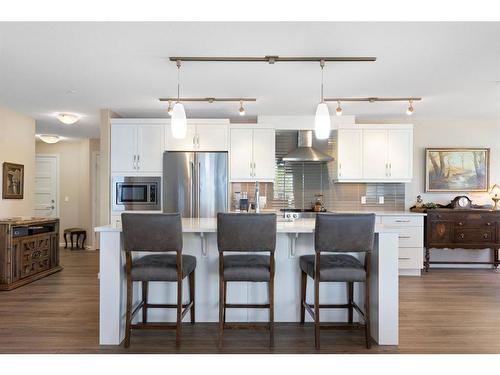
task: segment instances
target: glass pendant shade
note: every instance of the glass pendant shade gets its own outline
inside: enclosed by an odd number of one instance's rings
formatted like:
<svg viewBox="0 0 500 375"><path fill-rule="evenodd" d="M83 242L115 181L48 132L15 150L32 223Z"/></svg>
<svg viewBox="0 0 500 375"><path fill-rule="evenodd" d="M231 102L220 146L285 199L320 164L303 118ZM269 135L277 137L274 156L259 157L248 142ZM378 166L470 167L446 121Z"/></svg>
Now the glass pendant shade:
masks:
<svg viewBox="0 0 500 375"><path fill-rule="evenodd" d="M329 112L327 104L324 102L320 102L317 107L315 117L315 137L318 139L328 139L330 134L331 124Z"/></svg>
<svg viewBox="0 0 500 375"><path fill-rule="evenodd" d="M178 139L182 139L186 137L187 131L187 122L186 115L184 107L182 103L178 102L174 104L173 109L171 120L171 130L173 138Z"/></svg>

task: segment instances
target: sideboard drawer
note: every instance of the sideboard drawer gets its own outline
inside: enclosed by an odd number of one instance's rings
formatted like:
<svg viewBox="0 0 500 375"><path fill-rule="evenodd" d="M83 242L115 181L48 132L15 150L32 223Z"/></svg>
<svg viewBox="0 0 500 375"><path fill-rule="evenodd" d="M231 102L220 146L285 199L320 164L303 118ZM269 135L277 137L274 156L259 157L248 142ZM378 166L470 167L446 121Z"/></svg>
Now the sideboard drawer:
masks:
<svg viewBox="0 0 500 375"><path fill-rule="evenodd" d="M488 242L486 243L494 242L494 235L493 230L482 228L455 228L454 235L454 242L469 243L477 243Z"/></svg>
<svg viewBox="0 0 500 375"><path fill-rule="evenodd" d="M381 216L381 224L394 227L407 226L423 227L423 217L415 215L416 216Z"/></svg>
<svg viewBox="0 0 500 375"><path fill-rule="evenodd" d="M423 247L423 239L424 241L423 233L423 229L418 227L402 227L398 228L399 236L398 234L399 242L399 248L404 247L408 248L415 247Z"/></svg>

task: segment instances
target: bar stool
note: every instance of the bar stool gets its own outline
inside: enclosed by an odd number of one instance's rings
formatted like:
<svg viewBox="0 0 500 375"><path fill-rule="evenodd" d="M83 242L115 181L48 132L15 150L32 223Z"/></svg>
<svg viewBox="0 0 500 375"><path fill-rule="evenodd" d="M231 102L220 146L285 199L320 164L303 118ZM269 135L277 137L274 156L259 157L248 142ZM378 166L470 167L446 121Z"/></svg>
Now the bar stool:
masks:
<svg viewBox="0 0 500 375"><path fill-rule="evenodd" d="M126 256L127 297L126 310L126 324L124 346L129 348L131 329L176 329L176 344L180 343L181 328L182 318L190 311L191 324L195 322L195 279L196 257L188 255L182 255L182 226L180 214L147 214L123 213L121 216L123 232L123 244ZM177 304L152 304L148 302L148 285L150 281L177 282ZM166 323L147 323L147 313L149 308L177 308L177 317L175 325ZM132 291L133 282L142 282L142 301L132 310ZM186 304L182 304L182 282L185 277L189 277L189 287L190 301ZM142 309L142 323L131 324L135 314ZM145 255L139 258L132 258L132 252L153 252L158 254ZM175 252L176 254L166 254L166 252Z"/></svg>
<svg viewBox="0 0 500 375"><path fill-rule="evenodd" d="M217 238L219 254L219 346L221 346L225 328L243 328L256 329L263 328L269 330L270 336L270 346L274 345L274 278L275 266L274 253L276 245L276 214L224 213L219 213L217 217ZM265 304L234 304L226 302L227 288L227 282L267 282L269 303ZM249 324L226 324L226 308L269 308L269 323L265 327ZM225 252L250 252L253 254L224 255ZM270 255L254 254L268 251Z"/></svg>
<svg viewBox="0 0 500 375"><path fill-rule="evenodd" d="M375 214L317 214L315 224L315 255L305 255L300 257L301 279L301 302L300 309L301 313L300 322L304 324L306 309L314 320L315 332L315 348L320 349L320 329L353 328L358 327L365 330L366 348L371 348L370 321L370 301L369 297L370 281L370 261L374 238ZM346 304L319 304L319 287L321 282L346 282L348 300ZM348 308L348 325L332 324L320 325L320 308ZM362 282L366 284L364 300L364 313L354 301L353 294L353 288L354 282ZM307 275L314 280L314 305L306 303ZM353 309L355 309L366 323L362 326L353 324ZM364 265L354 256L342 253L354 253L365 252ZM337 253L341 254L321 255L322 252Z"/></svg>

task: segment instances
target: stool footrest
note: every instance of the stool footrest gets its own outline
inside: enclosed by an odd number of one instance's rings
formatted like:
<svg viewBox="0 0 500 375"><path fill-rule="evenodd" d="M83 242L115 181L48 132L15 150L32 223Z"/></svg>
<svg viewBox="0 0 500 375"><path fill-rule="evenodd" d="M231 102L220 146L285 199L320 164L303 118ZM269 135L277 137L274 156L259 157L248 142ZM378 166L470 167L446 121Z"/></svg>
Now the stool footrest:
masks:
<svg viewBox="0 0 500 375"><path fill-rule="evenodd" d="M262 324L256 323L251 323L235 322L233 323L224 323L224 329L242 329L263 330L270 330L270 323L260 323Z"/></svg>
<svg viewBox="0 0 500 375"><path fill-rule="evenodd" d="M268 304L225 304L225 307L228 308L270 308L270 305Z"/></svg>
<svg viewBox="0 0 500 375"><path fill-rule="evenodd" d="M174 330L177 328L175 322L174 324L170 323L163 323L159 322L157 323L141 323L131 324L130 328L135 329L150 329L154 330L158 329L163 330Z"/></svg>

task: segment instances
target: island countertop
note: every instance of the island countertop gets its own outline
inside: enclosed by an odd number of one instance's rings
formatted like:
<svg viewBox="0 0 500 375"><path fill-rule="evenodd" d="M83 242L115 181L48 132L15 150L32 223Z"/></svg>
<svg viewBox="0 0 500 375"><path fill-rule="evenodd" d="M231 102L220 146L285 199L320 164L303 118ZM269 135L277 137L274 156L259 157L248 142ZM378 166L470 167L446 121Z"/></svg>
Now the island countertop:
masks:
<svg viewBox="0 0 500 375"><path fill-rule="evenodd" d="M182 229L183 233L213 233L217 232L217 218L182 218ZM315 218L305 218L303 219L297 219L294 221L287 221L277 220L277 233L313 233L315 225ZM121 224L111 224L95 228L95 232L121 232L122 230ZM398 232L392 228L385 228L382 226L377 225L375 232L379 233L383 232L386 233Z"/></svg>

